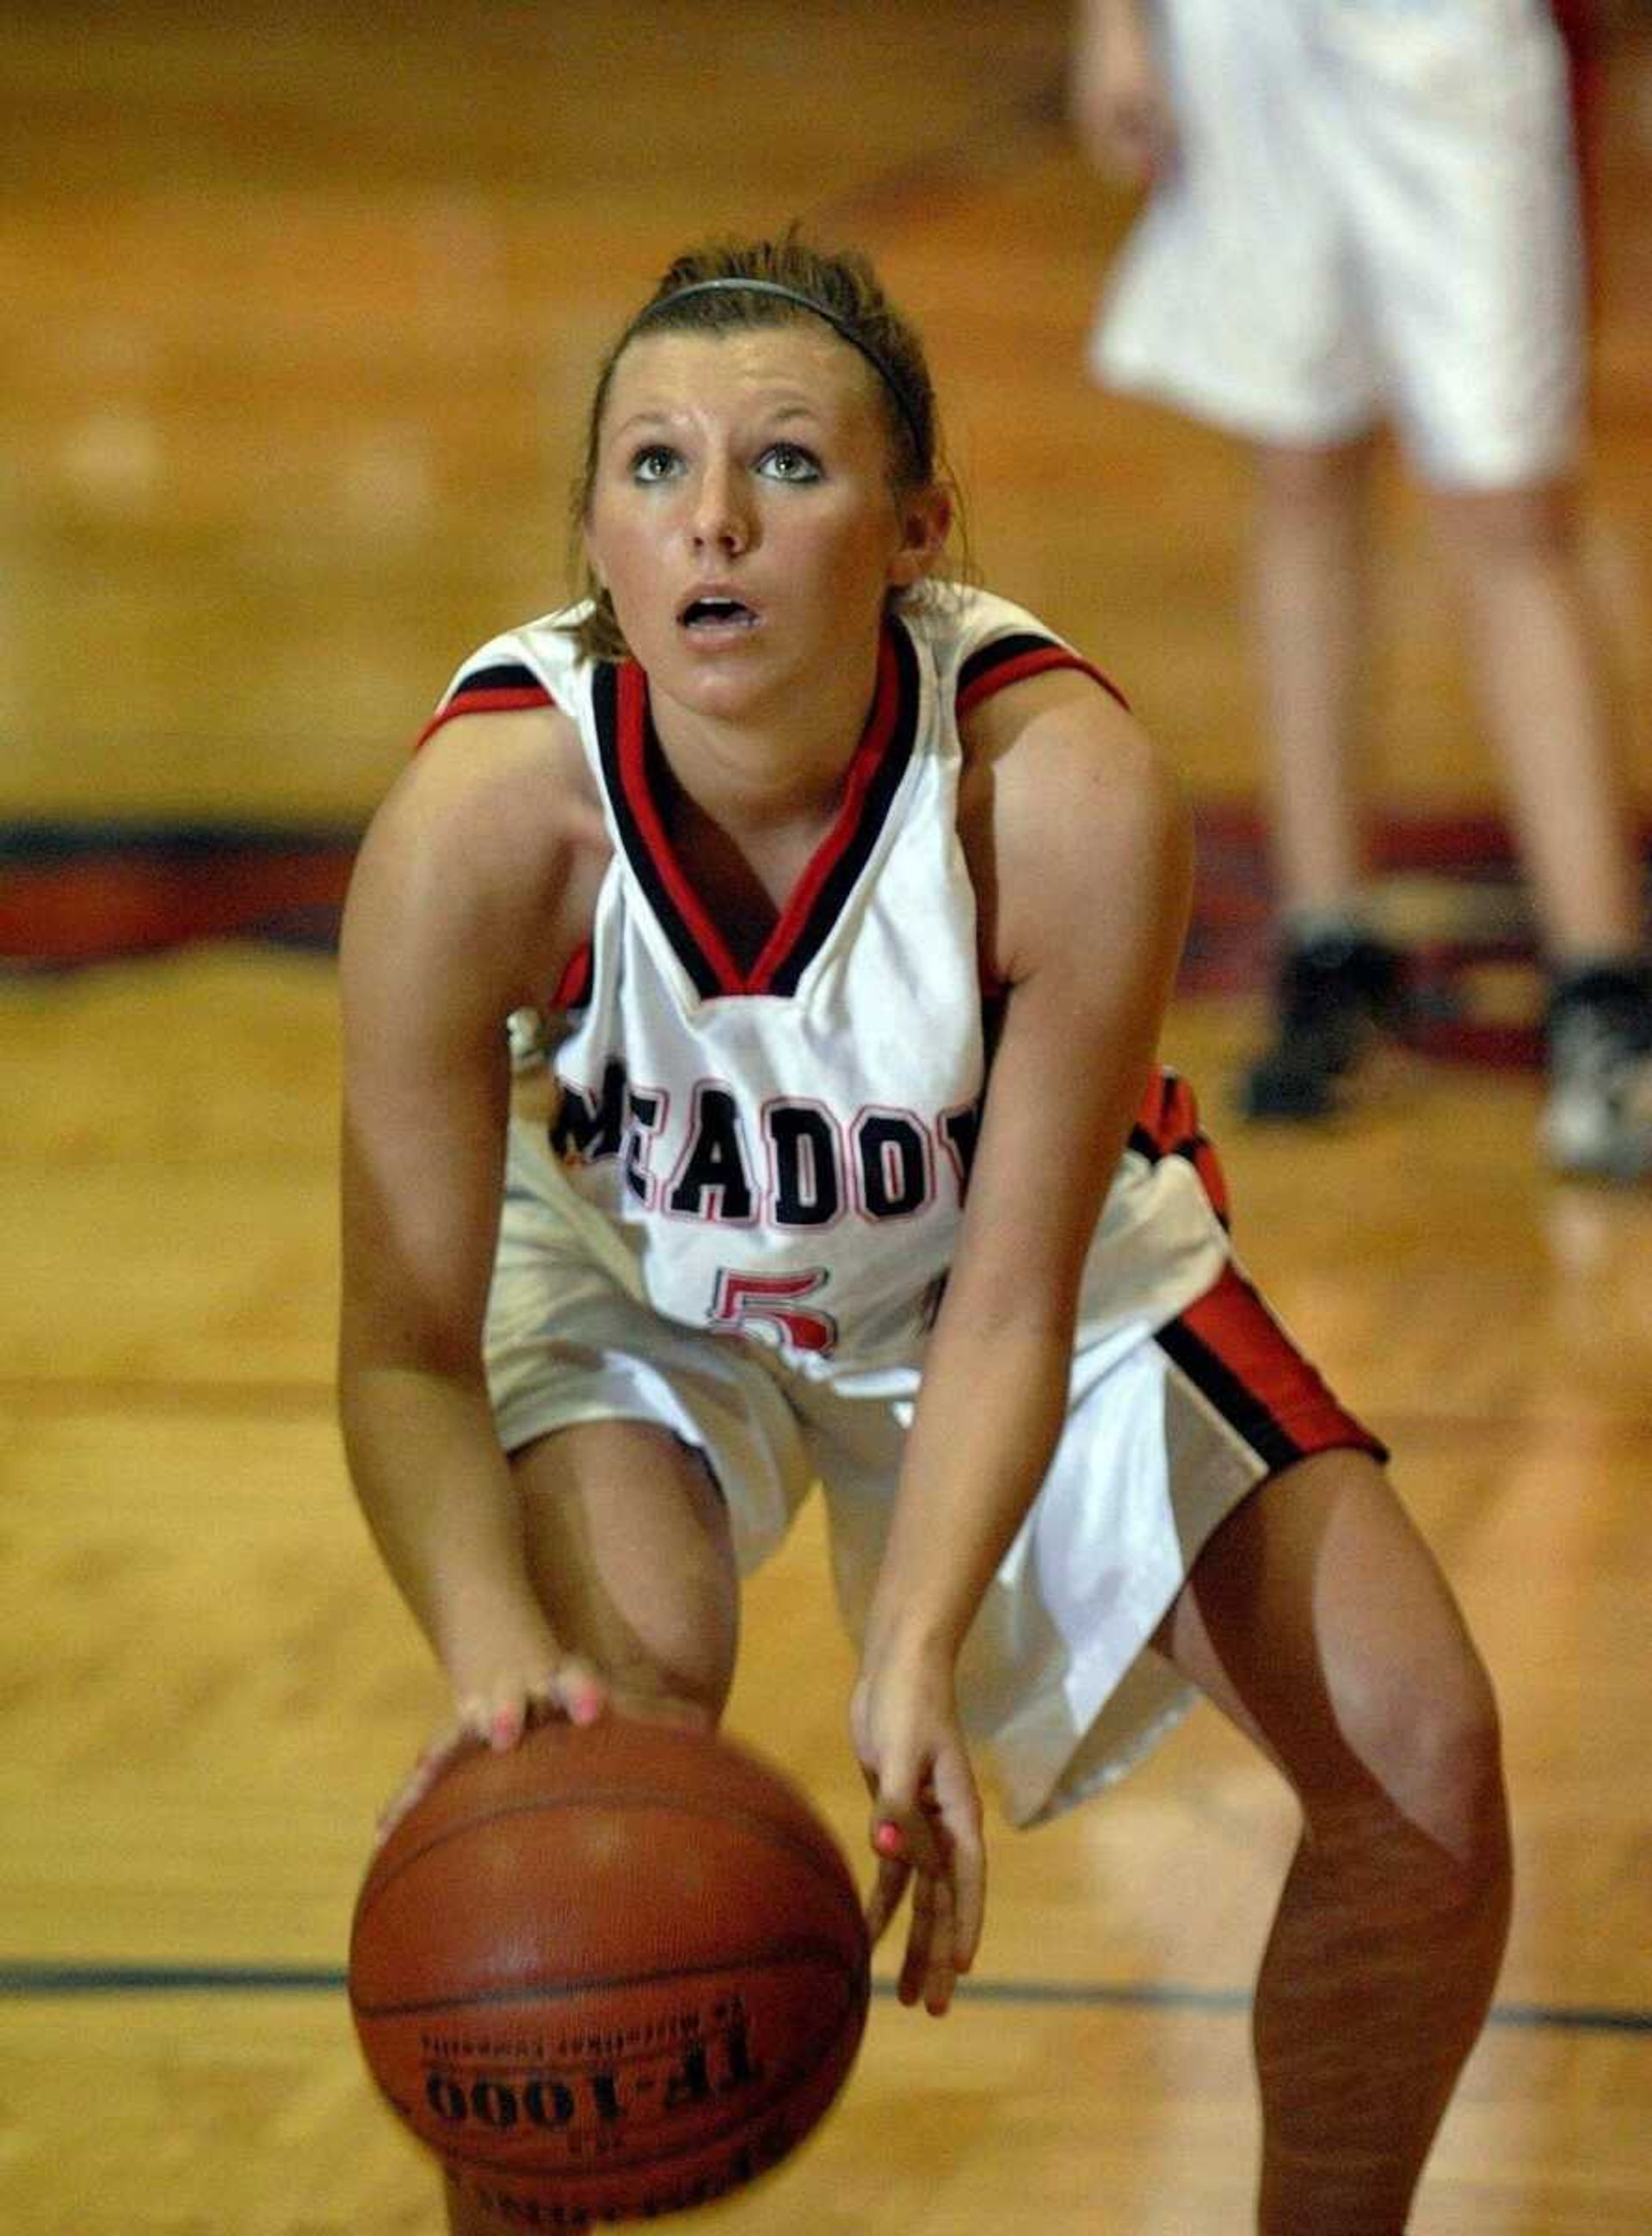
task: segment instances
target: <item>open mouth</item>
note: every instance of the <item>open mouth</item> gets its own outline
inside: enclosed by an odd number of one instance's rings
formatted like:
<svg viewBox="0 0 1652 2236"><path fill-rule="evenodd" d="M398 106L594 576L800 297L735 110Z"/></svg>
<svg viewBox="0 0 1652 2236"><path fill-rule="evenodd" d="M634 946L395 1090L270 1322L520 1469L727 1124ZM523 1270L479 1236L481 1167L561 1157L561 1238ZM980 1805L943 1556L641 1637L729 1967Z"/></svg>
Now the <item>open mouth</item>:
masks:
<svg viewBox="0 0 1652 2236"><path fill-rule="evenodd" d="M735 598L712 595L693 598L681 611L678 622L691 632L731 628L754 628L758 617L751 608Z"/></svg>

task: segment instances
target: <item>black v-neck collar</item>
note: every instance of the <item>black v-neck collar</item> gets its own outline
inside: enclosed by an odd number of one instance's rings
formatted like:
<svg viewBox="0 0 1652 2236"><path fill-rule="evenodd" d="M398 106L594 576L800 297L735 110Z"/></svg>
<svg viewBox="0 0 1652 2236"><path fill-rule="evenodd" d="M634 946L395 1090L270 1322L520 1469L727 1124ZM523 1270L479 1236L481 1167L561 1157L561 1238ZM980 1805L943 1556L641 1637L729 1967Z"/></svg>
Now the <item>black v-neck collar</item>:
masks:
<svg viewBox="0 0 1652 2236"><path fill-rule="evenodd" d="M739 966L677 855L663 810L667 788L664 755L651 720L646 675L634 661L600 665L593 678L593 706L602 773L626 857L681 964L701 996L794 994L808 966L823 948L877 844L911 758L917 734L921 682L916 654L903 624L891 620L882 632L873 704L846 778L843 798L832 825L812 854L761 951L748 970Z"/></svg>

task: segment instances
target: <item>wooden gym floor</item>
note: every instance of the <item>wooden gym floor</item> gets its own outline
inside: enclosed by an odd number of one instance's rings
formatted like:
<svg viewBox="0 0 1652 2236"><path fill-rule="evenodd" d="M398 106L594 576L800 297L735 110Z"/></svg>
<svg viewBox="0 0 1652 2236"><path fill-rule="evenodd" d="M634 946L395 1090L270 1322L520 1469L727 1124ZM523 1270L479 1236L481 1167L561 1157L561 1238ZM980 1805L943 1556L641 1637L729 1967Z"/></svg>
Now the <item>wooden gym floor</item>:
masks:
<svg viewBox="0 0 1652 2236"><path fill-rule="evenodd" d="M1045 0L557 8L469 0L385 10L221 4L16 10L0 30L0 918L16 966L0 987L0 1557L4 1565L0 1789L0 2221L20 2236L411 2236L437 2226L429 2175L377 2105L355 2056L338 1980L350 1906L376 1807L438 1708L438 1688L354 1517L332 1423L334 997L327 955L215 937L252 913L224 835L284 832L337 860L459 656L560 595L562 501L594 353L642 285L685 239L806 214L870 247L930 335L984 571L1102 659L1180 755L1213 832L1246 819L1256 752L1235 607L1244 479L1226 444L1085 386L1079 345L1099 273L1128 210L1078 164L1057 121L1065 10ZM1302 1142L1222 1128L1247 1259L1340 1386L1394 1444L1400 1479L1461 1589L1501 1684L1518 1817L1521 1900L1497 2009L1437 2151L1417 2224L1431 2236L1630 2236L1652 2226L1652 1780L1645 1749L1652 1558L1642 1522L1652 1453L1652 1200L1550 1184L1530 1153L1537 1082L1518 1065L1415 1060L1338 1132ZM1244 2004L1291 1823L1271 1777L1204 1712L1115 1795L1036 1837L999 1836L982 1973L943 2027L880 2001L847 2097L800 2160L715 2223L740 2233L1225 2236L1245 2226L1254 2141ZM1643 599L1651 507L1652 33L1626 6L1606 82L1591 558L1613 634L1642 800L1652 793ZM1388 654L1376 684L1389 807L1451 828L1496 811L1415 508L1396 479L1386 493ZM862 1808L842 1729L849 1665L825 1615L819 1547L809 1531L754 1588L733 1726L792 1766L854 1844ZM1241 942L1177 1003L1168 1046L1214 1103L1255 1021L1252 955ZM1494 881L1498 935L1453 984L1469 1023L1529 1004L1517 894ZM1216 848L1206 862L1211 938L1257 920ZM1416 875L1394 884L1394 906L1460 930L1461 893ZM121 861L170 832L174 898L121 884ZM43 956L154 947L71 972L30 968ZM325 931L326 878L283 927ZM87 871L30 885L43 859Z"/></svg>

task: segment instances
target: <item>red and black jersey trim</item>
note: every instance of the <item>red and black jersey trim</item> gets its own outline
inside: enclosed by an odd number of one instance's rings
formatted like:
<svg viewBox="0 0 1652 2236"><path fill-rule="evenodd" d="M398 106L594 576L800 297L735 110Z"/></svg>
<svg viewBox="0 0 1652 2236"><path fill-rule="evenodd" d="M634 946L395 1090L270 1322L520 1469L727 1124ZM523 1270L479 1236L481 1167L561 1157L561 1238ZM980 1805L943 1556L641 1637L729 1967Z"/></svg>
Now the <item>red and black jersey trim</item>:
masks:
<svg viewBox="0 0 1652 2236"><path fill-rule="evenodd" d="M1314 1452L1336 1448L1361 1449L1385 1461L1389 1455L1382 1443L1342 1407L1317 1371L1301 1353L1245 1278L1230 1265L1211 1289L1176 1319L1156 1331L1156 1341L1188 1379L1273 1473Z"/></svg>
<svg viewBox="0 0 1652 2236"><path fill-rule="evenodd" d="M415 747L421 746L445 723L463 714L507 712L555 706L553 695L529 668L521 662L502 661L470 671L461 677L419 735Z"/></svg>
<svg viewBox="0 0 1652 2236"><path fill-rule="evenodd" d="M1203 1131L1196 1098L1187 1082L1172 1071L1156 1067L1126 1144L1152 1165L1169 1156L1180 1157L1192 1167L1224 1228L1229 1222L1229 1203L1226 1180L1217 1153Z"/></svg>
<svg viewBox="0 0 1652 2236"><path fill-rule="evenodd" d="M557 1011L571 1011L587 1006L591 996L593 971L593 943L588 937L575 949L555 986L551 999L551 1007Z"/></svg>
<svg viewBox="0 0 1652 2236"><path fill-rule="evenodd" d="M635 663L600 666L594 676L593 703L604 781L626 858L685 970L700 996L792 995L838 920L849 896L873 856L910 762L917 735L921 684L916 655L904 628L896 623L883 631L872 708L847 774L843 799L832 826L816 851L759 954L748 970L738 966L676 855L665 811L669 781L663 753L650 719L646 675Z"/></svg>
<svg viewBox="0 0 1652 2236"><path fill-rule="evenodd" d="M1128 701L1112 681L1101 671L1063 643L1033 632L1014 632L994 639L967 657L959 670L955 698L956 713L961 716L1002 688L1032 675L1059 669L1075 670L1089 676L1128 711Z"/></svg>

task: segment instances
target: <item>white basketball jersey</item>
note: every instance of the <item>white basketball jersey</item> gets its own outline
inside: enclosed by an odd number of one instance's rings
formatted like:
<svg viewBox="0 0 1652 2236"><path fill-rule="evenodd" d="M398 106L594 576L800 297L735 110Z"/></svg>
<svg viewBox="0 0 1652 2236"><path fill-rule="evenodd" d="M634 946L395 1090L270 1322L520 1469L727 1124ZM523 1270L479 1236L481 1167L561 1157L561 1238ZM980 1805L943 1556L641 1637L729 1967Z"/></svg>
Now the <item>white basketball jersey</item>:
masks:
<svg viewBox="0 0 1652 2236"><path fill-rule="evenodd" d="M550 1142L567 1184L572 1227L657 1310L677 1322L753 1336L802 1375L870 1392L910 1383L957 1241L988 1066L973 891L957 830L960 711L1026 674L1088 663L1020 608L982 592L947 589L887 623L873 705L835 819L751 968L735 963L674 852L663 810L663 764L640 668L584 661L556 615L495 640L462 669L436 716L553 702L575 722L604 802L614 852L600 888L589 943L557 993L548 1045L560 1095ZM1132 1139L1105 1213L1086 1286L1087 1331L1157 1325L1211 1285L1227 1255L1222 1229L1196 1170L1196 1141L1149 1121ZM1170 1108L1161 1081L1151 1108Z"/></svg>

